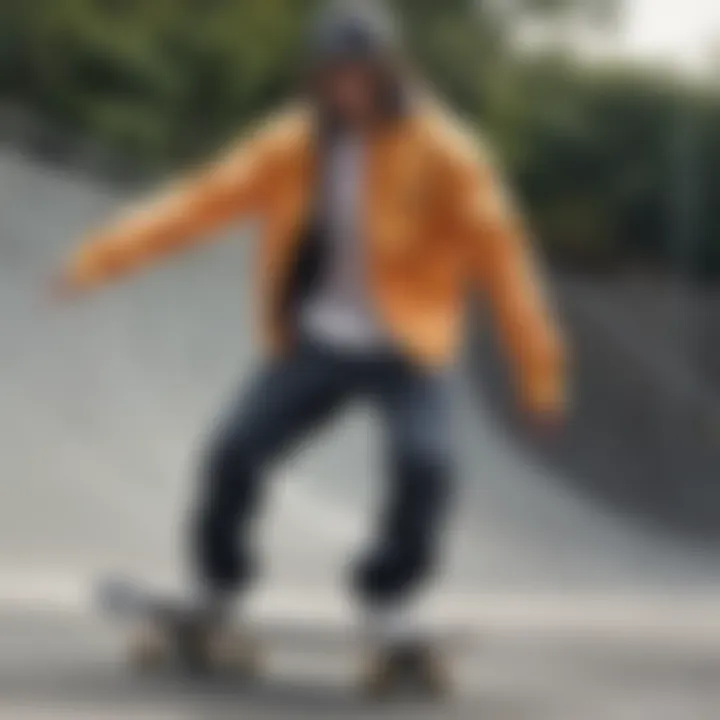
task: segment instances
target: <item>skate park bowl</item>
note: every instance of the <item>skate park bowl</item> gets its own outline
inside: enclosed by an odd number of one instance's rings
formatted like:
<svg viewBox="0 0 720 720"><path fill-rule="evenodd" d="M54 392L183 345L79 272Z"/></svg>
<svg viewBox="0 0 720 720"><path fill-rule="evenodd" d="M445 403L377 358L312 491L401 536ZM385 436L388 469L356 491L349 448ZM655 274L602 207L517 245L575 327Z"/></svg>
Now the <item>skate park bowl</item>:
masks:
<svg viewBox="0 0 720 720"><path fill-rule="evenodd" d="M522 438L513 405L511 380L505 371L502 349L492 333L475 331L469 355L472 377L482 402L488 403L510 432L542 463L553 468L558 479L623 516L627 522L639 523L680 542L716 544L720 535L720 489L717 480L720 463L720 396L716 387L717 375L703 373L699 358L713 356L708 350L698 358L698 350L716 345L719 326L713 317L718 305L717 293L698 289L678 328L676 288L642 278L618 277L605 280L557 277L554 287L571 353L572 378L572 422L560 441L542 446Z"/></svg>
<svg viewBox="0 0 720 720"><path fill-rule="evenodd" d="M52 306L44 295L47 277L87 231L141 191L15 146L0 148L0 320L3 335L2 482L0 489L0 717L25 707L27 717L43 717L49 707L68 717L213 716L242 708L259 716L366 716L335 689L323 658L295 659L313 680L243 692L235 686L198 687L169 679L152 686L122 674L117 643L92 614L85 592L96 573L115 570L173 583L183 562L181 532L194 485L193 472L206 430L259 361L253 310L254 228L232 229L203 249L67 307ZM436 605L445 616L475 618L488 642L469 682L474 694L458 717L589 718L598 701L648 709L669 695L687 717L712 717L702 713L717 700L716 682L707 670L720 656L718 531L720 511L718 427L710 381L702 382L673 355L671 343L645 314L638 288L560 277L553 285L573 356L575 413L565 435L548 444L529 440L511 402L510 382L488 318L474 317L468 352L456 376L459 500L448 544L448 567ZM359 405L281 467L261 535L268 576L256 605L279 617L345 618L346 608L339 600L347 558L371 532L373 511L383 492L377 436L368 409ZM421 710L407 716L440 717L435 710Z"/></svg>

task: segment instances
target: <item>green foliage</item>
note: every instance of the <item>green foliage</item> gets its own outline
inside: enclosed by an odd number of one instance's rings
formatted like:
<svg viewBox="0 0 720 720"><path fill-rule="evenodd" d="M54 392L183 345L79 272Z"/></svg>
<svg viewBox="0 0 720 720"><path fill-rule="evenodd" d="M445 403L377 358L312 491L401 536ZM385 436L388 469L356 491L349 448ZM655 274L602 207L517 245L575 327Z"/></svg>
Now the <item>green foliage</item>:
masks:
<svg viewBox="0 0 720 720"><path fill-rule="evenodd" d="M416 62L435 88L490 136L529 208L536 233L556 258L585 266L604 267L630 255L644 262L667 262L676 165L672 144L679 120L690 113L701 145L700 246L704 265L720 267L720 209L709 200L720 195L720 99L708 92L680 90L663 78L624 71L596 71L552 57L525 63L506 40L508 15L498 16L489 0L394 0ZM301 75L306 25L318 2L305 0L5 0L0 5L0 97L49 117L55 123L94 138L147 165L164 168L207 154L297 86ZM618 0L508 0L504 6L524 14L588 13L592 18L613 13Z"/></svg>

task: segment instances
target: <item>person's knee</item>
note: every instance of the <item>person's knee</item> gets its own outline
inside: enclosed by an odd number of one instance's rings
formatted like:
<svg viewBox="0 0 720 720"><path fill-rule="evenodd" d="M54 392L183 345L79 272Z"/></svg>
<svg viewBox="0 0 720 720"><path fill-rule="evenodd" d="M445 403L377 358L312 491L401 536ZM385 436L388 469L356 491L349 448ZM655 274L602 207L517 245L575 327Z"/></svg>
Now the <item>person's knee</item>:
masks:
<svg viewBox="0 0 720 720"><path fill-rule="evenodd" d="M258 480L254 465L256 461L243 442L239 442L227 433L215 437L209 447L201 467L200 480L194 515L195 520L194 533L198 545L204 553L215 555L224 552L224 548L232 544L239 519L242 515L250 511L255 502Z"/></svg>
<svg viewBox="0 0 720 720"><path fill-rule="evenodd" d="M247 433L226 430L221 432L214 437L210 444L205 463L205 473L212 482L222 485L252 471L258 461L255 448L251 438L247 437Z"/></svg>
<svg viewBox="0 0 720 720"><path fill-rule="evenodd" d="M200 491L204 497L203 501L207 513L213 516L228 516L230 522L246 506L253 503L263 462L262 445L252 438L251 433L235 431L231 432L224 431L215 436L210 444L201 468L201 482Z"/></svg>

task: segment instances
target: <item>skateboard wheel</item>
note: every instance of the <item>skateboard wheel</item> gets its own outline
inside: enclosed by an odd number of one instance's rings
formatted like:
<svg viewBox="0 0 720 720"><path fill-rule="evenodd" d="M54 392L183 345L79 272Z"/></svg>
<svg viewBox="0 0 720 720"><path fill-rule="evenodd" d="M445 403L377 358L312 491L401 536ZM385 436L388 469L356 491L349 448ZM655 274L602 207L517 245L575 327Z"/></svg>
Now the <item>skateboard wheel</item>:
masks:
<svg viewBox="0 0 720 720"><path fill-rule="evenodd" d="M139 628L131 638L128 649L129 660L132 667L142 672L156 670L167 663L170 652L167 639L161 631L150 625L146 625Z"/></svg>
<svg viewBox="0 0 720 720"><path fill-rule="evenodd" d="M381 700L388 699L397 695L407 693L431 699L441 699L448 696L451 690L451 683L443 657L432 649L422 648L403 650L387 650L376 653L369 660L363 680L363 691L371 698Z"/></svg>
<svg viewBox="0 0 720 720"><path fill-rule="evenodd" d="M396 685L396 679L393 674L393 667L385 658L377 657L373 657L368 661L366 670L362 679L362 688L365 694L370 698L379 700L386 699L391 696Z"/></svg>
<svg viewBox="0 0 720 720"><path fill-rule="evenodd" d="M418 685L421 692L434 699L441 699L451 694L452 684L445 658L439 653L435 651L427 654L419 668L419 672Z"/></svg>
<svg viewBox="0 0 720 720"><path fill-rule="evenodd" d="M259 645L255 639L237 633L217 631L208 634L205 652L208 666L219 671L227 671L247 677L254 677L259 675L261 667L261 654Z"/></svg>

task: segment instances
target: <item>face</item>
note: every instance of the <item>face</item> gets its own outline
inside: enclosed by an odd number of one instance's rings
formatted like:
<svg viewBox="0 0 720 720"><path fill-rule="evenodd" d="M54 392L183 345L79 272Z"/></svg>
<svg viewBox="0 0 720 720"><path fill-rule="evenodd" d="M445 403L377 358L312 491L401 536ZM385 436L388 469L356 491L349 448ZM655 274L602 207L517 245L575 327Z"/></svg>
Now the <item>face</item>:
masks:
<svg viewBox="0 0 720 720"><path fill-rule="evenodd" d="M358 62L349 62L338 66L328 71L322 80L321 89L325 104L335 116L350 124L362 124L369 121L375 113L377 101L377 81L376 74L372 68L365 64Z"/></svg>

